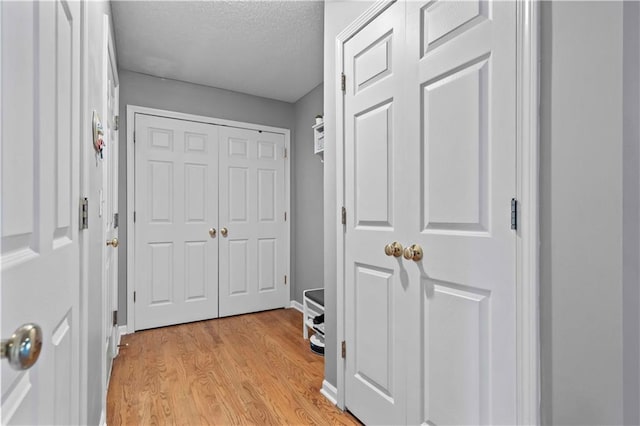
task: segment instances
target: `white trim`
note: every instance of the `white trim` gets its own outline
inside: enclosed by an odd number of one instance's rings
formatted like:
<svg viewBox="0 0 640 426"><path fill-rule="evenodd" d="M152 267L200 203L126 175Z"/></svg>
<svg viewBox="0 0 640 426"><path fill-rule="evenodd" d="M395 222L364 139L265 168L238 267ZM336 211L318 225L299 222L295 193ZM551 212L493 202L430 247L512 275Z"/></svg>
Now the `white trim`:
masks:
<svg viewBox="0 0 640 426"><path fill-rule="evenodd" d="M323 379L322 387L320 391L320 393L334 405L337 405L337 391L336 387L335 387L327 381Z"/></svg>
<svg viewBox="0 0 640 426"><path fill-rule="evenodd" d="M79 424L88 424L88 359L89 333L88 329L89 307L89 230L80 230L79 234L80 254L80 267L79 334L80 363L79 374ZM86 141L92 137L88 107L88 58L89 54L88 39L88 11L89 5L85 0L80 3L81 8L80 33L80 73L81 77L80 110L80 136L80 197L89 197L89 166L93 149Z"/></svg>
<svg viewBox="0 0 640 426"><path fill-rule="evenodd" d="M126 325L123 325L118 327L118 340L117 338L118 344L120 344L121 338L124 334L125 335L129 334Z"/></svg>
<svg viewBox="0 0 640 426"><path fill-rule="evenodd" d="M341 32L337 35L335 44L336 58L335 86L336 100L336 133L335 137L336 169L336 210L335 214L336 234L336 293L339 297L336 297L336 348L339 348L345 337L344 276L344 246L345 242L344 229L341 223L341 207L345 206L344 171L344 125L343 121L344 105L344 94L341 89L341 75L344 71L343 46L348 40L395 2L395 0L380 0L369 8ZM346 359L342 358L340 350L336 350L336 376L337 380L336 395L336 404L340 409L345 410L345 400L344 387L346 364Z"/></svg>
<svg viewBox="0 0 640 426"><path fill-rule="evenodd" d="M98 425L101 426L106 426L106 414L105 410L102 410L101 412L100 419Z"/></svg>
<svg viewBox="0 0 640 426"><path fill-rule="evenodd" d="M133 213L135 206L134 182L135 176L135 155L133 137L135 126L135 114L142 114L204 123L281 134L285 136L285 147L290 153L290 129L268 126L257 124L197 115L132 105L127 105L127 179L126 183L127 201L127 322L127 333L135 333L135 319L133 297L135 278L135 232L133 220ZM291 228L291 201L290 154L285 161L285 206L288 216L285 225L285 274L291 278L291 246L290 242ZM290 300L291 294L291 285L289 285L289 293L281 306L286 307L286 300Z"/></svg>
<svg viewBox="0 0 640 426"><path fill-rule="evenodd" d="M516 260L517 282L517 424L540 424L540 412L539 291L539 230L538 201L539 193L538 182L539 142L538 135L539 119L538 115L539 95L539 0L523 0L517 3L517 108L517 197L520 205ZM392 4L394 0L383 0L374 4L336 37L336 81L335 85L336 101L336 193L337 211L344 205L344 115L343 93L340 86L340 76L344 69L343 44ZM339 215L336 211L337 257L336 286L337 302L336 310L337 316L336 347L340 346L345 334L344 277L344 234ZM345 409L344 383L345 379L345 361L336 350L337 368L337 404L340 409Z"/></svg>
<svg viewBox="0 0 640 426"><path fill-rule="evenodd" d="M517 174L517 193L516 197L520 204L518 222L516 257L516 272L517 298L516 302L517 364L517 424L535 425L540 423L540 361L539 336L539 140L539 2L535 0L524 0L517 3Z"/></svg>
<svg viewBox="0 0 640 426"><path fill-rule="evenodd" d="M295 300L291 300L290 303L290 308L296 309L298 311L302 313L303 313L303 305Z"/></svg>

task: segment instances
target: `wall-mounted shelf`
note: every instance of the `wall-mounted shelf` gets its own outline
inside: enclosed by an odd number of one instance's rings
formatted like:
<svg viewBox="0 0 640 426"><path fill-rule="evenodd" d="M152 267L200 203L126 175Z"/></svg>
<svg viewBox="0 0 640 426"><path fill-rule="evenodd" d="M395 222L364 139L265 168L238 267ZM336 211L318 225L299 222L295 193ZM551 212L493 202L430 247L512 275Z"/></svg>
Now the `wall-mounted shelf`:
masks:
<svg viewBox="0 0 640 426"><path fill-rule="evenodd" d="M313 126L314 138L314 154L321 155L321 160L323 163L324 143L324 122L319 123Z"/></svg>

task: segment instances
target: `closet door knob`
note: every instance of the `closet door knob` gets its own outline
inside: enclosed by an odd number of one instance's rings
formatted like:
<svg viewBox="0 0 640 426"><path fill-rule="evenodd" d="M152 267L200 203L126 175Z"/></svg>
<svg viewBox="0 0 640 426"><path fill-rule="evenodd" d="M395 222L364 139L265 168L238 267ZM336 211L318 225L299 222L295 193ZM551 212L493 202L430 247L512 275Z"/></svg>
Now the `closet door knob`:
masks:
<svg viewBox="0 0 640 426"><path fill-rule="evenodd" d="M394 243L387 244L385 247L385 254L388 256L401 257L403 248L401 244L397 242L392 242Z"/></svg>
<svg viewBox="0 0 640 426"><path fill-rule="evenodd" d="M220 232L223 237L227 237L228 233L228 231L226 227L222 227L224 228L221 228Z"/></svg>
<svg viewBox="0 0 640 426"><path fill-rule="evenodd" d="M210 228L209 230L209 234L211 238L215 238L216 237L216 233L217 233L215 228Z"/></svg>
<svg viewBox="0 0 640 426"><path fill-rule="evenodd" d="M416 244L414 244L409 247L407 247L404 251L404 258L408 260L413 260L417 262L421 260L423 257L423 251L420 245Z"/></svg>

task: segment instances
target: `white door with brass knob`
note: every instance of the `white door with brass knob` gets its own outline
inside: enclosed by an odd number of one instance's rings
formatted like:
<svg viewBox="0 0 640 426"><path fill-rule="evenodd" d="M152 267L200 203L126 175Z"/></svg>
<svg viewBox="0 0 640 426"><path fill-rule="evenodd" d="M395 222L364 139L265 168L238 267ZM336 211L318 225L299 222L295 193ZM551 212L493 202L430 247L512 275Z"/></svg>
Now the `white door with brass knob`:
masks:
<svg viewBox="0 0 640 426"><path fill-rule="evenodd" d="M79 214L81 153L85 154L89 165L91 145L86 137L81 138L81 92L80 40L82 18L80 2L1 2L0 7L2 81L1 118L2 125L1 202L0 317L2 346L0 365L1 401L0 424L77 424L85 422L80 418L80 355L79 338L81 334L80 289L80 249ZM92 205L97 210L97 196ZM103 249L104 239L98 248Z"/></svg>
<svg viewBox="0 0 640 426"><path fill-rule="evenodd" d="M376 4L380 14L345 39L342 61L346 82L343 98L344 182L347 223L344 229L344 297L346 355L344 385L345 406L366 424L516 424L516 302L515 273L516 235L510 226L510 202L516 191L516 2L451 2L426 0Z"/></svg>
<svg viewBox="0 0 640 426"><path fill-rule="evenodd" d="M106 89L104 96L103 111L101 115L104 132L105 145L102 162L103 213L101 217L104 237L107 241L106 247L102 250L104 267L102 281L102 314L103 318L102 343L102 387L106 389L111 370L113 359L117 353L117 334L118 326L113 314L118 311L118 274L119 256L122 249L119 240L120 223L118 201L119 188L118 184L119 160L119 147L118 132L115 122L119 106L119 83L117 67L114 61L115 53L111 26L104 30L103 36L108 38L105 43L109 53L103 66L104 89Z"/></svg>
<svg viewBox="0 0 640 426"><path fill-rule="evenodd" d="M224 316L284 307L289 303L289 286L285 278L286 263L285 244L286 233L285 220L285 160L284 156L285 138L282 134L230 127L220 127L220 236L219 240L220 254L219 262L220 272L220 316Z"/></svg>
<svg viewBox="0 0 640 426"><path fill-rule="evenodd" d="M218 247L220 239L218 232L218 126L207 124L136 113L135 124L136 137L135 152L136 193L135 250L136 280L135 285L135 326L137 330L218 317Z"/></svg>

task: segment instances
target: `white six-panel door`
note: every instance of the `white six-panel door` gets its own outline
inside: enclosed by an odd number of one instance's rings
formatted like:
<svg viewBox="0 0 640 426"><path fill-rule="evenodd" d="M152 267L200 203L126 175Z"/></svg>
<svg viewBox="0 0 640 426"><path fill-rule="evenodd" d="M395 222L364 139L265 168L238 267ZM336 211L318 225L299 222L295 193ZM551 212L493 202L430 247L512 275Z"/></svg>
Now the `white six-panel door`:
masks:
<svg viewBox="0 0 640 426"><path fill-rule="evenodd" d="M220 242L220 316L225 316L283 307L287 305L289 293L285 278L285 180L284 135L274 133L230 127L220 127ZM223 227L228 231L226 236L222 234Z"/></svg>
<svg viewBox="0 0 640 426"><path fill-rule="evenodd" d="M79 242L80 122L80 13L80 2L55 1L51 2L2 2L0 6L2 41L1 75L2 83L2 158L1 289L1 338L8 339L17 327L25 323L37 323L43 330L43 348L37 363L29 370L17 371L10 368L6 360L0 361L2 402L0 423L5 424L77 424L79 420L79 307L80 259Z"/></svg>
<svg viewBox="0 0 640 426"><path fill-rule="evenodd" d="M395 4L345 44L344 50L347 81L345 96L345 191L348 216L345 238L345 275L346 339L348 343L345 384L346 388L346 406L366 424L400 424L405 422L406 398L406 364L403 360L406 350L405 338L409 321L406 315L408 279L402 258L384 256L385 244L404 241L409 237L405 211L409 201L403 176L407 153L404 126L407 110L400 69L403 65L404 47L404 4Z"/></svg>
<svg viewBox="0 0 640 426"><path fill-rule="evenodd" d="M105 228L105 241L110 241L111 245L106 246L104 251L105 259L105 274L103 286L104 316L104 325L105 379L110 376L112 361L117 352L116 341L117 326L113 321L113 312L117 311L118 277L118 246L114 247L113 240L118 238L119 233L118 214L118 132L115 121L118 114L118 97L117 70L111 55L112 51L109 46L106 59L107 77L105 83L107 108L106 115L103 119L103 126L105 133L104 165L103 169L104 205L103 223ZM107 381L105 380L105 389Z"/></svg>
<svg viewBox="0 0 640 426"><path fill-rule="evenodd" d="M409 51L408 95L410 108L420 113L410 115L407 129L413 155L406 165L411 203L408 207L412 238L406 244L420 244L425 252L421 262L407 262L411 299L420 302L411 305L411 315L420 319L411 330L410 363L418 374L409 375L409 388L424 384L422 396L410 400L409 423L450 424L516 424L516 232L511 229L510 203L516 191L516 3L509 1L407 2L407 39Z"/></svg>
<svg viewBox="0 0 640 426"><path fill-rule="evenodd" d="M516 233L510 229L510 202L516 191L515 144L516 8L514 2L456 1L396 2L344 44L344 64L347 83L344 99L345 156L345 202L350 216L345 229L345 310L347 351L345 406L366 423L453 424L516 424L516 280L515 273ZM422 260L385 256L384 245L397 240L404 248L417 243L423 250Z"/></svg>
<svg viewBox="0 0 640 426"><path fill-rule="evenodd" d="M218 317L218 234L209 231L218 228L218 126L140 114L135 115L135 245L136 279L135 324L136 330Z"/></svg>

